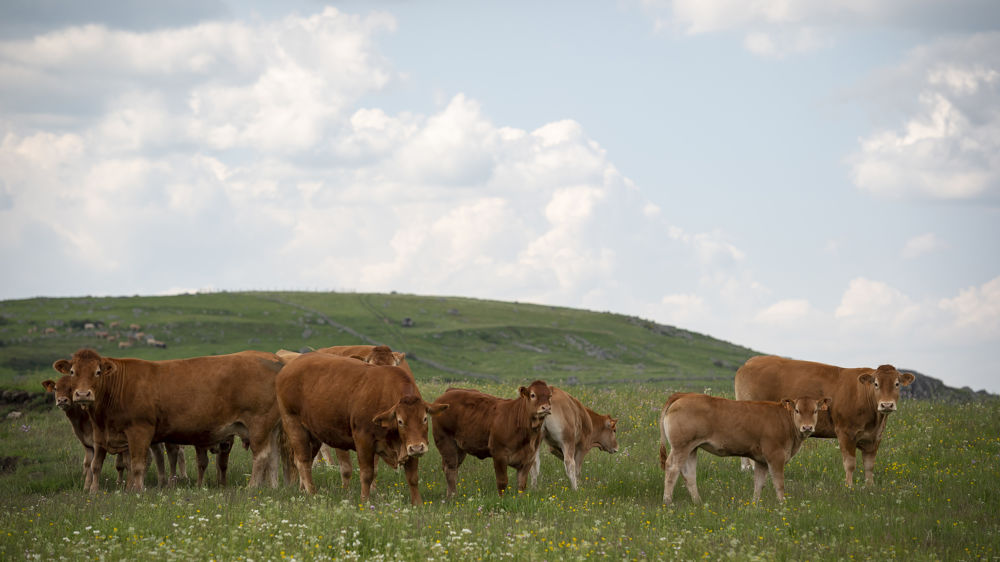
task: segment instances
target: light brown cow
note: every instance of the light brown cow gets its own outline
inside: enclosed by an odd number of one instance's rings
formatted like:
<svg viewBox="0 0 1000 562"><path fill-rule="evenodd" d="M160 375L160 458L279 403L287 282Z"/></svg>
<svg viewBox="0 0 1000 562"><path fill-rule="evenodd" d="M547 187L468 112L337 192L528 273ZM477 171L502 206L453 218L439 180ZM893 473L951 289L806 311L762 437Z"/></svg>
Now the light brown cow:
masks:
<svg viewBox="0 0 1000 562"><path fill-rule="evenodd" d="M457 471L468 453L481 459L492 456L498 492L502 497L508 485L508 466L517 469L518 491L525 491L540 443L544 418L551 413L551 389L544 381L535 381L527 387L520 387L517 399L504 399L483 393L477 390L450 388L435 401L434 405L451 405L448 409L433 416L433 432L435 444L439 450L447 483L447 498L453 497L456 492Z"/></svg>
<svg viewBox="0 0 1000 562"><path fill-rule="evenodd" d="M858 448L862 453L866 485L873 485L875 459L889 415L897 410L900 388L913 383L914 377L911 373L900 373L892 365L883 365L877 368L844 368L813 362L795 360L774 356L758 356L750 359L738 370L735 379L735 398L742 400L776 400L786 396L828 396L833 399L828 414L821 415L813 437L838 439L843 461L847 486L852 488Z"/></svg>
<svg viewBox="0 0 1000 562"><path fill-rule="evenodd" d="M65 375L56 381L46 380L41 383L46 392L53 393L56 405L63 411L70 423L75 435L85 450L83 466L84 489L89 491L94 476L91 467L95 452L92 421L83 406L73 403L71 398L73 383L71 375ZM176 481L178 466L183 474L185 467L184 452L176 445L166 444L166 449L170 463L170 474L169 481L165 471L162 444L154 444L149 450L156 463L159 486L164 487L170 481ZM116 456L117 483L121 484L125 479L125 472L128 467L127 449L112 451Z"/></svg>
<svg viewBox="0 0 1000 562"><path fill-rule="evenodd" d="M828 408L831 399L800 398L793 400L786 399L781 402L739 401L692 393L676 393L669 398L659 416L660 436L660 465L665 470L663 503L670 505L678 474L683 473L686 485L693 501L700 504L696 480L697 452L699 448L718 456L740 456L754 460L755 470L753 502L757 502L769 472L779 501L784 502L784 465L796 454L804 440L815 430L818 412ZM668 456L667 443L671 447Z"/></svg>
<svg viewBox="0 0 1000 562"><path fill-rule="evenodd" d="M375 475L376 454L394 468L403 464L412 504L417 505L421 503L418 485L419 458L428 451L427 431L428 415L446 409L446 405L430 405L423 400L410 374L398 367L372 365L353 359L322 353L308 353L290 362L277 377L276 390L284 430L292 449L301 484L309 494L316 493L311 471L313 460L322 442L341 450L355 449L359 459L362 501L368 500Z"/></svg>
<svg viewBox="0 0 1000 562"><path fill-rule="evenodd" d="M258 486L266 481L277 487L280 427L274 382L281 365L274 354L256 351L248 351L227 355L160 361L102 357L92 349L81 349L69 360L57 360L52 367L60 373L72 375L73 387L72 401L86 406L94 425L95 456L91 466L95 474L99 474L106 451L127 445L131 458L128 489L142 490L146 459L142 453L154 442L162 441L210 447L235 434L249 440L253 461L250 486ZM97 479L93 479L91 491L98 491Z"/></svg>
<svg viewBox="0 0 1000 562"><path fill-rule="evenodd" d="M573 490L578 489L578 482L581 476L583 457L595 446L608 453L617 453L616 425L618 420L607 415L598 414L584 405L576 398L559 388L550 386L552 392L551 399L551 413L544 418L542 436L549 446L552 454L563 460L566 473ZM539 446L531 472L531 485L535 487L540 467L541 448Z"/></svg>
<svg viewBox="0 0 1000 562"><path fill-rule="evenodd" d="M408 373L413 379L413 374L405 358L405 353L392 351L388 346L358 345L351 346L334 346L317 349L313 353L324 353L344 357L351 357L372 365L389 366L398 366ZM345 450L332 448L325 443L321 445L317 459L321 455L329 465L334 465L334 455L336 457L342 481L342 488L348 488L353 468L349 451ZM276 352L283 363L287 364L303 354L282 349Z"/></svg>

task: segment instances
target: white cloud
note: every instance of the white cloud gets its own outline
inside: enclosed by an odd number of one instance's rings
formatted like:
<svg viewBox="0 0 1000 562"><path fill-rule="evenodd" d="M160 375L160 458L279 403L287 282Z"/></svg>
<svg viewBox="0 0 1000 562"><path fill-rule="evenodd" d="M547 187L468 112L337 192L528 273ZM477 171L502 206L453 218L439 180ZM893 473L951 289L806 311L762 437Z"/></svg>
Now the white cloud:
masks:
<svg viewBox="0 0 1000 562"><path fill-rule="evenodd" d="M955 39L948 39L913 51L907 60L894 71L900 91L917 91L916 106L898 128L877 131L860 140L860 150L849 158L854 183L862 190L880 196L961 200L995 198L1000 194L1000 114L994 110L1000 102L1000 32Z"/></svg>
<svg viewBox="0 0 1000 562"><path fill-rule="evenodd" d="M1000 277L996 277L979 287L971 287L961 290L957 297L942 299L938 304L940 308L952 317L952 325L957 337L971 339L977 341L995 341L1000 340Z"/></svg>
<svg viewBox="0 0 1000 562"><path fill-rule="evenodd" d="M807 318L813 311L809 301L805 299L790 299L780 301L759 312L755 317L755 321L764 324L770 324L783 326L795 324Z"/></svg>
<svg viewBox="0 0 1000 562"><path fill-rule="evenodd" d="M902 251L903 258L912 259L949 247L933 233L926 233L912 238L907 241Z"/></svg>
<svg viewBox="0 0 1000 562"><path fill-rule="evenodd" d="M907 322L912 320L917 308L915 303L906 295L897 289L883 282L862 278L852 279L835 312L835 318L854 324L884 327L897 331Z"/></svg>

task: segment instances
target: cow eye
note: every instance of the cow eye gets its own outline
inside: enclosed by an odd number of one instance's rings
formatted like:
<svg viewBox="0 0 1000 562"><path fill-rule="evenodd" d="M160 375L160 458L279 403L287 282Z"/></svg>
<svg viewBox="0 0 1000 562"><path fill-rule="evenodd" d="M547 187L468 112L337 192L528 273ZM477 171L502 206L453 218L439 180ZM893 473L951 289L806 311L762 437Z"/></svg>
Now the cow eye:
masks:
<svg viewBox="0 0 1000 562"><path fill-rule="evenodd" d="M534 400L535 398L536 400L536 395L535 393L531 393L530 397Z"/></svg>
<svg viewBox="0 0 1000 562"><path fill-rule="evenodd" d="M398 425L402 426L404 425L404 421L401 419L397 419Z"/></svg>
<svg viewBox="0 0 1000 562"><path fill-rule="evenodd" d="M70 373L71 376L75 376L75 368L71 368Z"/></svg>
<svg viewBox="0 0 1000 562"><path fill-rule="evenodd" d="M426 413L423 421L424 424L428 423L428 415L427 417Z"/></svg>
<svg viewBox="0 0 1000 562"><path fill-rule="evenodd" d="M899 381L896 381L895 384L895 386L897 389L900 385Z"/></svg>
<svg viewBox="0 0 1000 562"><path fill-rule="evenodd" d="M874 383L874 388L878 389L879 387L879 383L877 382Z"/></svg>

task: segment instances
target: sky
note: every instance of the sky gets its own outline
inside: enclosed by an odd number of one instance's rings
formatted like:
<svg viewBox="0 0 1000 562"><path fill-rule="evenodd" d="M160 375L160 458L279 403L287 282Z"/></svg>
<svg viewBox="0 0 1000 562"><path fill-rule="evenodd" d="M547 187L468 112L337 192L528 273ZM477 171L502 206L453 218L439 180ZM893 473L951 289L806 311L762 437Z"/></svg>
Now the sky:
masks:
<svg viewBox="0 0 1000 562"><path fill-rule="evenodd" d="M361 2L193 0L151 1L4 0L0 8L0 299L252 290L324 290L458 296L549 304L632 315L708 334L758 351L851 367L891 364L941 378L949 385L1000 392L1000 4L992 0L610 0L603 2Z"/></svg>

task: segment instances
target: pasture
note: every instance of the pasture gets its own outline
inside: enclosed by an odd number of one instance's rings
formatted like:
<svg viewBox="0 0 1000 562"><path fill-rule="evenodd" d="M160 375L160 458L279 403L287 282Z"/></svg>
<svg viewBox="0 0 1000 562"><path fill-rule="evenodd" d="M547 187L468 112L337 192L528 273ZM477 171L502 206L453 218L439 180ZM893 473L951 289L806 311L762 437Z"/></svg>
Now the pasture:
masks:
<svg viewBox="0 0 1000 562"><path fill-rule="evenodd" d="M961 405L905 400L891 417L876 468L876 486L846 488L835 440L810 439L786 468L786 504L777 504L769 481L759 504L751 504L752 476L739 470L737 460L699 453L698 483L705 504L693 506L682 483L678 483L672 508L661 506L663 474L658 465L657 411L673 389L664 383L565 387L594 410L618 416L620 451L614 456L594 449L586 457L580 491L571 491L559 460L545 452L538 487L520 495L513 489L502 499L496 495L491 461L468 458L460 469L456 501L444 502L445 484L436 447L421 460L420 485L425 504L411 508L402 475L380 464L372 501L360 505L357 469L348 490L341 490L336 469L319 464L314 472L319 493L308 498L294 487L247 489L250 454L237 446L230 462L230 488L217 488L213 462L205 489L194 488L194 449L186 448L190 481L159 490L151 469L144 494L124 493L114 486L113 468L106 463L99 495L83 493L79 465L83 455L62 413L53 406L0 424L3 455L26 458L0 477L0 559L169 559L265 560L298 559L472 560L653 559L830 560L892 558L927 560L999 559L1000 547L1000 400ZM466 384L500 396L513 396L518 384L472 382ZM439 380L421 380L421 392L431 400L449 385Z"/></svg>

